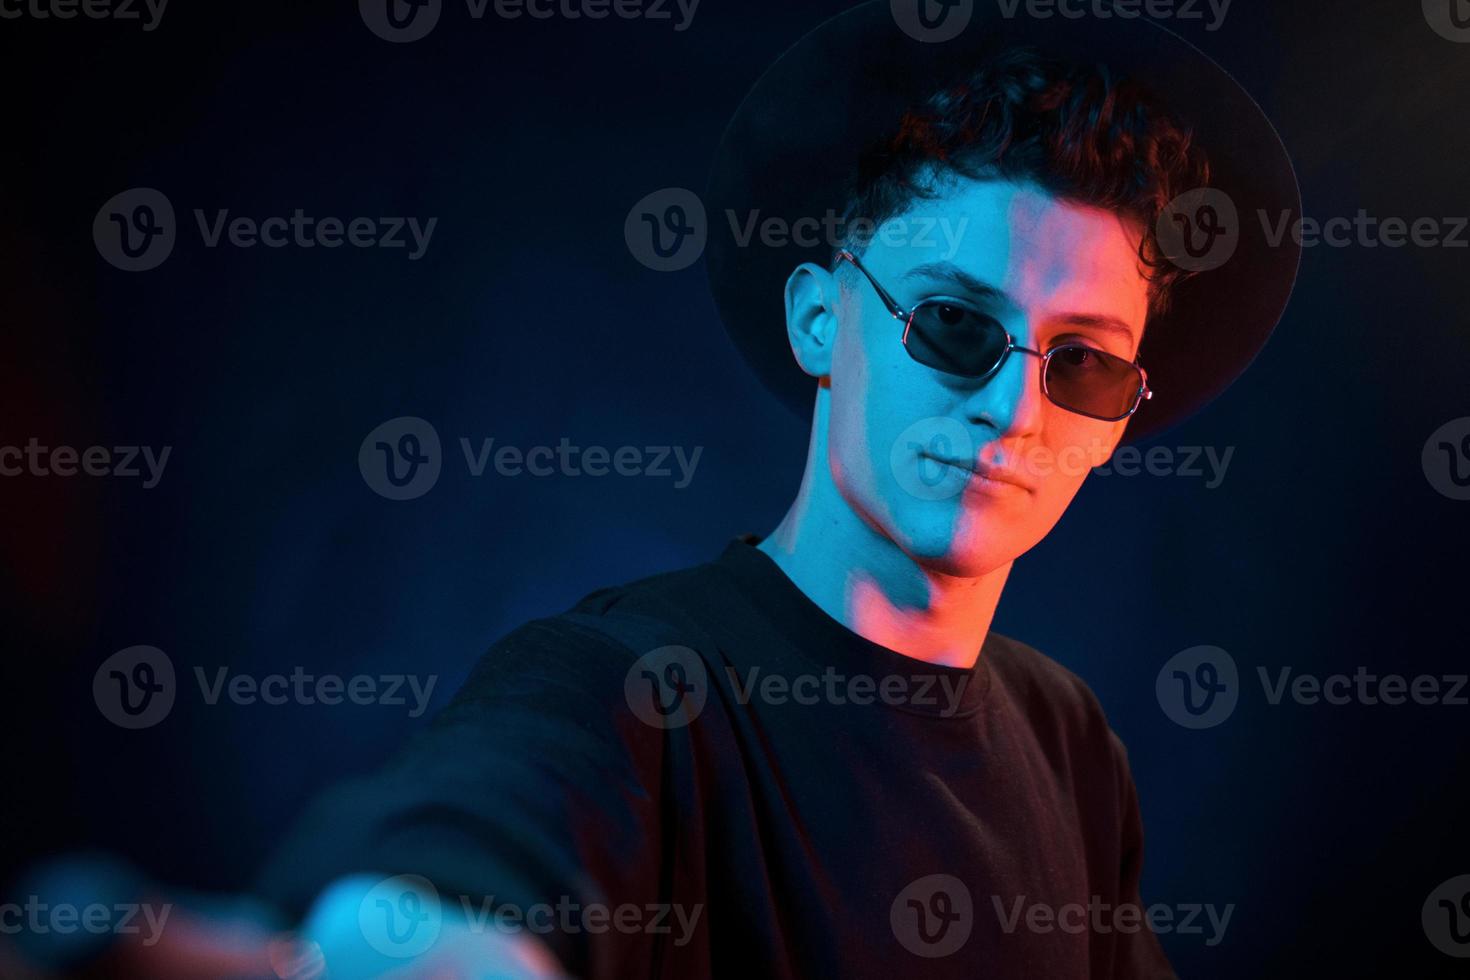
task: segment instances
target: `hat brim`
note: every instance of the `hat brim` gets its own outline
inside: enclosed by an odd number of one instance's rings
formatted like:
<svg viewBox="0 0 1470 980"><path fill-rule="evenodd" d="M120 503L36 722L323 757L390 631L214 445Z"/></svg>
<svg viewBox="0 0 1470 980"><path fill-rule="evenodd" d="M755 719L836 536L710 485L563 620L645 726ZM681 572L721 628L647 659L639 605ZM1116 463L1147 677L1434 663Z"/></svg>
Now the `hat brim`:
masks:
<svg viewBox="0 0 1470 980"><path fill-rule="evenodd" d="M1155 393L1131 418L1122 441L1140 443L1189 417L1227 388L1250 365L1281 317L1296 275L1301 248L1288 234L1273 243L1267 235L1282 214L1300 215L1300 197L1294 170L1281 140L1259 106L1221 67L1180 37L1147 20L1091 16L1079 19L1002 16L999 5L976 5L963 32L946 42L919 41L898 26L887 0L870 0L823 23L786 51L757 81L732 118L719 147L705 195L710 223L706 265L715 302L732 340L768 389L796 413L808 419L817 383L797 366L784 329L784 283L799 263L831 261L832 241L774 244L738 233L754 219L793 222L842 213L845 182L863 149L893 132L903 112L934 89L1003 50L1024 44L1049 55L1084 63L1099 63L1144 85L1169 114L1191 129L1210 159L1212 188L1235 206L1234 249L1226 260L1179 283L1167 311L1150 319L1139 353Z"/></svg>

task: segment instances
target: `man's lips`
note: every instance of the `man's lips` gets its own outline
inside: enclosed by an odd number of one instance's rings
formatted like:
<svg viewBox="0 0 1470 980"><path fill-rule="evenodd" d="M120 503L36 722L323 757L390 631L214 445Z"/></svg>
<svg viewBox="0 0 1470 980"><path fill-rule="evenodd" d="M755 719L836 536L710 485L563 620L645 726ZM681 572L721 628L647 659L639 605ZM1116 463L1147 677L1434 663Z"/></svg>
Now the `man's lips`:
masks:
<svg viewBox="0 0 1470 980"><path fill-rule="evenodd" d="M930 459L969 472L973 478L991 484L1004 484L1033 494L1036 488L1034 483L1015 471L987 464L978 460L963 460L936 456L926 453L920 453L921 457Z"/></svg>

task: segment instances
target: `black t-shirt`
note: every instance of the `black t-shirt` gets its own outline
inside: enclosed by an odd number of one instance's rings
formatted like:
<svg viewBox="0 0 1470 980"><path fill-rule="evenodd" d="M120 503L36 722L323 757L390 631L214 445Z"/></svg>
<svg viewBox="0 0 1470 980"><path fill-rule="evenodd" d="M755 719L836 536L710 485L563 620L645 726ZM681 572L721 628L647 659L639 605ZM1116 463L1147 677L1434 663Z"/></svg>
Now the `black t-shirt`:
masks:
<svg viewBox="0 0 1470 980"><path fill-rule="evenodd" d="M861 638L815 606L749 538L735 541L713 562L591 594L568 613L528 623L493 645L449 707L377 774L339 787L319 801L261 880L264 895L298 916L326 883L347 873L414 874L432 881L447 908L515 910L577 977L763 977L1172 978L1156 938L1137 913L1143 830L1125 752L1084 682L1034 649L991 632L973 669L929 665Z"/></svg>

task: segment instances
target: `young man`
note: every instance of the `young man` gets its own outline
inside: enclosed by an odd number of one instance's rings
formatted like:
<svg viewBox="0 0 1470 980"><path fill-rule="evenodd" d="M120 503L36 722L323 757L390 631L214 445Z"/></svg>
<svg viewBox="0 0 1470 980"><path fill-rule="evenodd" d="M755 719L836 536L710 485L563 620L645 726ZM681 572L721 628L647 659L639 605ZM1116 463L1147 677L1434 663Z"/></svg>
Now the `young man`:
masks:
<svg viewBox="0 0 1470 980"><path fill-rule="evenodd" d="M708 256L713 287L727 326L764 381L812 421L805 473L791 508L768 537L738 539L709 564L594 593L569 612L525 625L494 645L449 708L384 770L324 798L264 878L261 892L305 922L308 956L277 966L282 975L399 975L657 976L1166 978L1173 972L1140 914L1070 921L1068 909L1138 909L1143 827L1125 752L1085 683L1040 653L989 628L1012 564L1053 528L1089 472L1123 440L1148 436L1199 407L1241 372L1276 324L1297 257L1221 220L1221 206L1293 208L1297 192L1283 150L1256 107L1218 68L1172 35L1137 21L1045 22L980 17L949 40L930 42L901 31L886 2L859 6L804 38L758 83L730 126L706 201L717 215L841 216L839 241L775 248L715 238ZM1207 251L1232 234L1230 261L1211 267ZM1056 917L1056 929L1031 928L1035 906Z"/></svg>

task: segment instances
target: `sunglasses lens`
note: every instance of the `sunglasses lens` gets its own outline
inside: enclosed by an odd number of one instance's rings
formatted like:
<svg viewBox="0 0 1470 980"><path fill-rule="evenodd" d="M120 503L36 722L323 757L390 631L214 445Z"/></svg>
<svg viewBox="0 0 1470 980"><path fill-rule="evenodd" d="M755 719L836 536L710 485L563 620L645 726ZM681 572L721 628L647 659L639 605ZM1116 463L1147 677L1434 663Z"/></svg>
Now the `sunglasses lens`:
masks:
<svg viewBox="0 0 1470 980"><path fill-rule="evenodd" d="M994 320L958 305L941 302L926 302L914 308L905 337L905 345L912 359L937 370L964 377L983 377L993 370L1005 350L1008 340L1004 328Z"/></svg>
<svg viewBox="0 0 1470 980"><path fill-rule="evenodd" d="M1074 412L1105 420L1117 420L1129 414L1137 402L1143 379L1135 363L1083 345L1068 345L1055 349L1046 364L1045 383L1049 397L1057 404Z"/></svg>

